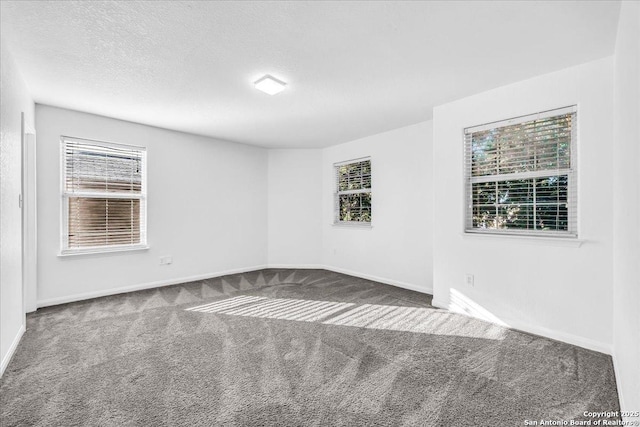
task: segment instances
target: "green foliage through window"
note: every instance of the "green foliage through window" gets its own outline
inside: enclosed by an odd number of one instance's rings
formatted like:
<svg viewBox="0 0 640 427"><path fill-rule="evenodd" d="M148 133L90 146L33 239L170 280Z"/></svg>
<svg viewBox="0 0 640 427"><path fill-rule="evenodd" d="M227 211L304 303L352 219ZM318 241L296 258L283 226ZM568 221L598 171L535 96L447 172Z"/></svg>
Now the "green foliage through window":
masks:
<svg viewBox="0 0 640 427"><path fill-rule="evenodd" d="M575 234L575 181L572 160L572 152L574 144L576 114L574 108L568 113L564 108L562 114L543 114L513 124L514 120L466 129L465 134L467 194L469 204L467 214L467 231L486 230L557 234Z"/></svg>
<svg viewBox="0 0 640 427"><path fill-rule="evenodd" d="M337 183L336 202L336 220L339 222L371 222L372 211L371 178L371 164L370 160L364 160L343 164L335 165Z"/></svg>

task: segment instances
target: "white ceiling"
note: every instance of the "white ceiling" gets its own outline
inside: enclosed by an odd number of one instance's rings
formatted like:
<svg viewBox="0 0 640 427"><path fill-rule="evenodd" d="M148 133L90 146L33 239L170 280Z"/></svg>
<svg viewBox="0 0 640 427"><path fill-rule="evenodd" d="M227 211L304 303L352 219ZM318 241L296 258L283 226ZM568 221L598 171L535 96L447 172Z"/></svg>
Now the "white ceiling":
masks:
<svg viewBox="0 0 640 427"><path fill-rule="evenodd" d="M268 147L324 147L429 119L434 106L478 92L613 54L620 2L616 1L458 2L297 2L111 1L51 2L1 1L2 46L8 46L36 102L167 128ZM255 90L252 82L267 73L288 83L287 89L274 97Z"/></svg>

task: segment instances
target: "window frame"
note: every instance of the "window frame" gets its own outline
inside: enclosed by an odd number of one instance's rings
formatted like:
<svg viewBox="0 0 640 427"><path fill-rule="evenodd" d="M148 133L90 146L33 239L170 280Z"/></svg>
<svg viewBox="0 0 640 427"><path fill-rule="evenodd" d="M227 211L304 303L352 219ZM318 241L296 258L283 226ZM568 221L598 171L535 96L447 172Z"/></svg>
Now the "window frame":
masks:
<svg viewBox="0 0 640 427"><path fill-rule="evenodd" d="M346 194L372 194L373 182L373 168L370 156L362 157L334 163L332 168L333 172L334 188L334 215L333 226L361 227L368 228L372 227L373 219L373 196L371 203L371 221L357 221L353 220L345 221L340 219L340 196ZM338 167L365 162L369 162L371 170L371 183L370 187L365 189L349 190L339 191Z"/></svg>
<svg viewBox="0 0 640 427"><path fill-rule="evenodd" d="M577 178L578 118L578 108L576 104L565 107L557 108L540 112L463 128L462 132L463 144L463 172L464 198L463 235L479 235L501 237L520 237L537 239L566 240L578 240L578 187ZM507 174L483 175L473 178L472 173L473 163L472 154L473 144L467 142L467 137L473 133L515 125L536 120L559 116L572 114L569 164L568 168L547 169L535 171L513 173L513 177L506 179ZM477 182L505 182L514 180L535 179L567 175L567 230L517 229L478 228L473 226L473 184ZM489 177L499 177L491 181ZM532 208L535 210L535 200Z"/></svg>
<svg viewBox="0 0 640 427"><path fill-rule="evenodd" d="M148 249L147 236L147 147L126 144L116 143L84 138L61 135L60 140L60 238L60 251L58 256L64 256L90 254L97 254L126 251L136 251ZM66 148L67 142L79 142L99 147L131 150L139 153L141 160L141 193L124 193L92 191L91 192L73 193L66 190L67 169L66 164ZM83 197L109 199L140 199L139 217L140 229L140 241L134 244L93 246L74 248L69 248L69 197L78 197L78 193Z"/></svg>

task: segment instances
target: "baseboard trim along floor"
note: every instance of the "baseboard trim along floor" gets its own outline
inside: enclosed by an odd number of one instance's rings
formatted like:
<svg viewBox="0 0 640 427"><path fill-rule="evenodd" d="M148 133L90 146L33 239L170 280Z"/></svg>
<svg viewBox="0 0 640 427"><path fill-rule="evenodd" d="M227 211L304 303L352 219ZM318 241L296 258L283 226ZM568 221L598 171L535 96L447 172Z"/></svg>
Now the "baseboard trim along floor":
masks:
<svg viewBox="0 0 640 427"><path fill-rule="evenodd" d="M609 355L612 355L612 347L611 345L564 332L556 331L550 329L528 324L516 319L501 317L500 325L508 327L512 329L544 337L577 346ZM451 310L448 304L434 298L431 304L436 307L472 317L477 317L459 310ZM491 321L491 320L483 318L482 320Z"/></svg>
<svg viewBox="0 0 640 427"><path fill-rule="evenodd" d="M338 267L318 264L304 264L300 265L286 264L267 264L185 277L152 282L111 289L42 300L38 301L38 308L51 306L89 299L159 287L168 286L200 280L210 279L233 274L244 273L266 269L315 269L331 271L381 283L431 295L433 295L433 289L414 284L376 276ZM575 335L548 329L525 323L516 319L502 319L505 323L497 323L518 330L552 339L610 355L612 354L612 348L610 344L599 342ZM433 305L436 307L449 310L449 306L434 298ZM470 315L468 313L460 312L460 314ZM480 320L491 321L484 318Z"/></svg>
<svg viewBox="0 0 640 427"><path fill-rule="evenodd" d="M7 353L1 362L0 369L0 377L2 377L14 354L22 337L26 330L24 323L18 331Z"/></svg>
<svg viewBox="0 0 640 427"><path fill-rule="evenodd" d="M109 289L100 290L84 293L46 299L36 301L38 308L53 306L73 302L90 299L153 288L168 286L195 281L202 280L240 273L244 273L263 269L268 267L265 265L259 265L250 267L233 269L191 276L170 279L150 282Z"/></svg>

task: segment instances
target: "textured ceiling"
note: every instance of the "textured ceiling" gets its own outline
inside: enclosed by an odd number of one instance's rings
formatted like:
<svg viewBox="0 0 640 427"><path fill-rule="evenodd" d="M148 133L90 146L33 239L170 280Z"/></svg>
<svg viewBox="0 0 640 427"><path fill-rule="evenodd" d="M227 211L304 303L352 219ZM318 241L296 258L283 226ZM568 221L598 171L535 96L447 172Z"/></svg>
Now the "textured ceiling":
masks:
<svg viewBox="0 0 640 427"><path fill-rule="evenodd" d="M269 147L324 147L429 119L436 105L498 86L613 54L619 6L617 1L483 2L275 2L83 1L19 2L1 1L1 27L3 43L11 51L36 102L78 110L161 127ZM287 89L274 97L254 90L252 82L267 73L288 83Z"/></svg>

